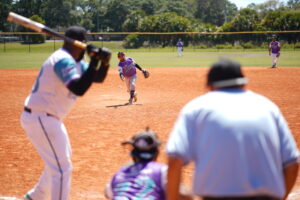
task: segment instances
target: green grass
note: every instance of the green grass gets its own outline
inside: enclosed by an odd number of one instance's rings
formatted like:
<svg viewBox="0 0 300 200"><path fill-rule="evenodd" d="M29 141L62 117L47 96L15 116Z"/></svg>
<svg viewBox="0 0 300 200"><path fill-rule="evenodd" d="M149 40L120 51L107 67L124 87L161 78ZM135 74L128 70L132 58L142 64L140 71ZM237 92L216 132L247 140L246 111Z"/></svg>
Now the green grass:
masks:
<svg viewBox="0 0 300 200"><path fill-rule="evenodd" d="M177 53L176 48L169 47L167 48L152 48L132 49L126 50L122 49L121 42L92 42L99 46L105 46L112 50L113 52L111 63L111 67L116 67L118 62L116 55L117 51L125 51L127 55L135 59L137 63L146 68L149 67L205 67L209 66L220 58L222 57L236 60L242 64L242 66L271 66L271 59L267 51L259 49L243 50L231 49L227 50L207 49L201 49L185 48L184 55L183 57L177 57ZM42 44L30 45L23 45L19 43L14 43L0 44L0 69L34 68L39 68L45 60L54 50L59 48L62 44L61 40L54 42L49 42ZM300 67L300 51L286 50L282 50L280 59L278 63L279 66L290 67Z"/></svg>

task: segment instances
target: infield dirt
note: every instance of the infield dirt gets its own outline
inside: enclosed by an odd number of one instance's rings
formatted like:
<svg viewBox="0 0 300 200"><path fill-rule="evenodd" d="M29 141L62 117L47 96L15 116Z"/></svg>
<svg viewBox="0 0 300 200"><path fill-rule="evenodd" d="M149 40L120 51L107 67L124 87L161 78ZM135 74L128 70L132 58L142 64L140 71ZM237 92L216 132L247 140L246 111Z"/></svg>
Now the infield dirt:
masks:
<svg viewBox="0 0 300 200"><path fill-rule="evenodd" d="M166 164L166 158L164 148L170 132L181 108L190 100L206 92L205 83L208 68L148 68L151 74L149 79L144 79L139 71L137 83L138 101L135 105L125 106L129 96L126 90L125 83L120 80L116 68L109 70L109 75L103 84L94 84L84 97L80 98L71 112L64 121L69 134L73 151L73 172L71 194L71 200L84 199L104 199L103 192L105 185L116 170L125 163L130 161L129 149L123 147L119 144L133 135L148 126L158 134L163 143L158 161ZM23 107L24 101L31 89L39 70L0 70L1 99L0 110L0 175L0 199L5 196L20 197L36 183L43 168L43 163L30 143L20 125L19 120ZM248 88L269 98L279 106L287 120L299 147L300 146L300 68L282 68L274 69L266 68L244 67L244 73L250 80ZM184 171L183 181L187 186L191 186L192 166L187 166ZM299 192L300 186L300 177L293 192ZM294 195L289 199L300 199L300 195Z"/></svg>

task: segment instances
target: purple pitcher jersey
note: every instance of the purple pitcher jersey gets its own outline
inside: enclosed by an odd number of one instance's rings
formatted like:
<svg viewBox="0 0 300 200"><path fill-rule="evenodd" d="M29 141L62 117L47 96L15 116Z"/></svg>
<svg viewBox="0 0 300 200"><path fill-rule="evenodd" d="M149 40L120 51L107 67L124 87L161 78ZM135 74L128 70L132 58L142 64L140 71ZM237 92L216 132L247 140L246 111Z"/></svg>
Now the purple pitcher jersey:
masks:
<svg viewBox="0 0 300 200"><path fill-rule="evenodd" d="M125 61L121 62L119 62L118 67L119 72L123 74L126 77L130 77L134 75L135 74L136 74L135 62L132 58L128 57L127 58L126 56Z"/></svg>
<svg viewBox="0 0 300 200"><path fill-rule="evenodd" d="M269 46L271 48L271 52L274 54L276 54L280 52L280 43L277 41L272 42L274 41L272 41Z"/></svg>
<svg viewBox="0 0 300 200"><path fill-rule="evenodd" d="M183 47L183 43L182 42L178 42L177 45L177 47Z"/></svg>
<svg viewBox="0 0 300 200"><path fill-rule="evenodd" d="M125 200L141 199L154 200L162 200L166 199L165 196L165 182L166 178L167 166L166 165L151 161L152 162L138 162L120 169L113 177L110 184L111 199L116 200L120 199Z"/></svg>

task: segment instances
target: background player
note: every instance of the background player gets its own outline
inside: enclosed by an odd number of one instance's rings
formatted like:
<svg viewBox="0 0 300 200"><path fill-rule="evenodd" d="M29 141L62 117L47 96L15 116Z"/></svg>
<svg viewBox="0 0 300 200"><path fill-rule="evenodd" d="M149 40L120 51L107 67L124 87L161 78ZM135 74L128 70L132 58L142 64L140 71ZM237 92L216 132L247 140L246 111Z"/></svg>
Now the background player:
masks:
<svg viewBox="0 0 300 200"><path fill-rule="evenodd" d="M176 45L177 45L178 55L179 56L183 56L183 41L182 43L181 39L179 39Z"/></svg>
<svg viewBox="0 0 300 200"><path fill-rule="evenodd" d="M107 198L114 199L141 199L164 200L166 199L166 195L165 191L166 187L166 181L167 165L156 162L159 152L159 146L161 143L157 136L157 134L147 128L146 130L134 135L130 141L125 142L121 143L124 145L128 144L132 145L131 155L133 162L123 167L115 173L110 182L107 186L105 192ZM181 196L180 196L182 200L191 200L192 198L184 188L182 185L181 190Z"/></svg>
<svg viewBox="0 0 300 200"><path fill-rule="evenodd" d="M67 131L62 121L69 112L74 104L77 96L82 96L88 89L94 80L96 82L101 82L105 79L109 66L110 51L103 49L100 50L94 46L88 45L88 53L94 52L88 67L83 60L85 51L65 42L63 47L54 52L44 63L41 68L32 91L26 99L24 110L21 117L21 125L24 128L29 139L41 157L45 164L43 172L37 184L23 197L28 200L44 200L50 198L53 200L67 200L69 195L72 169L70 143ZM74 26L67 29L65 35L73 39L85 42L86 34L86 30L81 27ZM99 60L102 60L101 67L97 69Z"/></svg>
<svg viewBox="0 0 300 200"><path fill-rule="evenodd" d="M272 36L272 41L269 45L269 54L272 58L272 68L275 68L280 55L280 44L278 40L278 37L275 35Z"/></svg>
<svg viewBox="0 0 300 200"><path fill-rule="evenodd" d="M137 101L136 85L136 81L137 77L136 68L137 68L144 73L145 78L148 78L149 74L150 73L146 70L141 68L132 58L128 57L126 57L124 52L118 52L117 56L119 60L119 61L118 67L119 75L122 81L126 80L125 81L127 88L127 90L130 94L129 103L127 104L132 104L132 103Z"/></svg>
<svg viewBox="0 0 300 200"><path fill-rule="evenodd" d="M182 166L190 162L195 162L195 168L193 188L194 193L205 200L277 200L286 199L296 181L299 165L299 150L284 118L278 107L268 99L244 88L247 81L242 72L238 63L227 60L221 60L212 66L207 77L207 86L211 91L189 102L182 110L174 127L167 145L167 151L169 155L168 188L168 198L172 200L178 198L178 190Z"/></svg>

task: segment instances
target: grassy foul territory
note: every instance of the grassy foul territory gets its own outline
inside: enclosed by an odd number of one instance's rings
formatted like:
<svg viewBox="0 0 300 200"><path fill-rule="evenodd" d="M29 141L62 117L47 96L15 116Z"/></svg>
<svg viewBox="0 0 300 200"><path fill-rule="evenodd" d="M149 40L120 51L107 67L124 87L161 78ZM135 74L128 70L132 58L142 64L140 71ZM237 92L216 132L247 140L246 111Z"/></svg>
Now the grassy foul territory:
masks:
<svg viewBox="0 0 300 200"><path fill-rule="evenodd" d="M44 33L48 35L60 38L69 43L73 44L73 45L82 49L86 49L87 45L85 43L75 40L72 39L60 34L59 33L40 23L34 21L22 16L12 12L11 11L8 15L7 20L13 22L17 24L25 27L40 33Z"/></svg>

